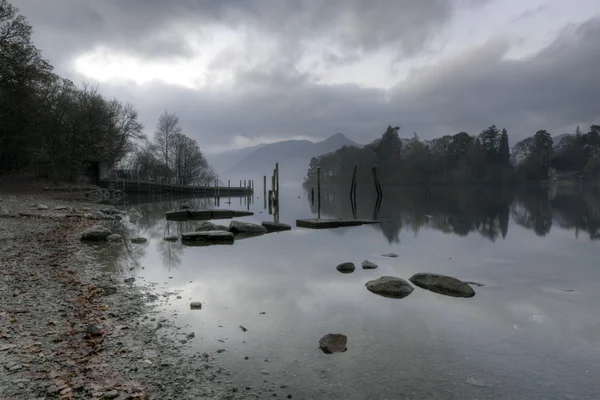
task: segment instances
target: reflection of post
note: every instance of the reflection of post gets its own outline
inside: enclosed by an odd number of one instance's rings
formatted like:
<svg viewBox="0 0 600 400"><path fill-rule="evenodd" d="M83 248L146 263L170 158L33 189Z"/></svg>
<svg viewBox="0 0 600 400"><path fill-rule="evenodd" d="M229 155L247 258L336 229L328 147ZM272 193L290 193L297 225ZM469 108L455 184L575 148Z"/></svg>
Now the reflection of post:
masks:
<svg viewBox="0 0 600 400"><path fill-rule="evenodd" d="M269 190L268 193L269 200L268 203L269 211L269 215L273 214L272 213L272 198L273 194L272 190Z"/></svg>
<svg viewBox="0 0 600 400"><path fill-rule="evenodd" d="M318 211L318 219L320 219L321 213L321 196L320 177L320 167L318 167L317 170L317 191Z"/></svg>
<svg viewBox="0 0 600 400"><path fill-rule="evenodd" d="M276 209L277 221L275 222L279 222L278 219L280 207L279 190L279 164L277 161L276 166Z"/></svg>
<svg viewBox="0 0 600 400"><path fill-rule="evenodd" d="M382 196L382 192L380 184L378 178L377 179L376 167L374 167L373 166L372 171L375 187L377 192L377 196L380 197Z"/></svg>
<svg viewBox="0 0 600 400"><path fill-rule="evenodd" d="M267 175L263 176L263 191L264 205L264 209L268 208L267 207L267 199L266 194L267 196L266 181L266 176Z"/></svg>

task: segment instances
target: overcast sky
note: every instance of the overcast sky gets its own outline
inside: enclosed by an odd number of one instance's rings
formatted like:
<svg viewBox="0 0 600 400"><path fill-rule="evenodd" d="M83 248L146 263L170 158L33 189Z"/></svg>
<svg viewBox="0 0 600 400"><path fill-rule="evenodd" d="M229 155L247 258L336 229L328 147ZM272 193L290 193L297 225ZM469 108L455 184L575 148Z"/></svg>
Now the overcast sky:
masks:
<svg viewBox="0 0 600 400"><path fill-rule="evenodd" d="M600 123L600 0L594 0L220 0L12 0L34 27L34 41L60 74L78 82L97 80L103 93L135 105L150 137L160 113L165 109L178 114L185 133L198 140L204 151L210 152L291 138L323 139L339 131L361 144L381 136L388 124L401 125L401 137L417 132L423 140L464 130L474 135L493 123L508 130L512 143L543 128L556 135Z"/></svg>

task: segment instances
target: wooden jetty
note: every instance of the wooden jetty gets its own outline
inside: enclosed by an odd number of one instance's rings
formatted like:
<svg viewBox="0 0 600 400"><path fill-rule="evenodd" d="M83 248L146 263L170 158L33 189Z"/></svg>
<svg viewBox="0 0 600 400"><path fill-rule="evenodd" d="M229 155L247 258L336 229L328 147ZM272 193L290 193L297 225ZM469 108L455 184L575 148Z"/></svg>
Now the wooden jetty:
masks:
<svg viewBox="0 0 600 400"><path fill-rule="evenodd" d="M202 220L225 219L229 219L237 217L242 217L255 215L253 212L224 209L205 209L201 210L181 210L171 211L166 213L166 219L173 221Z"/></svg>
<svg viewBox="0 0 600 400"><path fill-rule="evenodd" d="M179 195L214 196L220 195L237 196L241 196L248 195L253 193L253 187L249 186L245 187L217 186L201 186L183 185L162 183L156 182L142 181L130 179L104 179L99 182L100 186L105 188L118 189L127 193L135 193L146 194L157 193Z"/></svg>
<svg viewBox="0 0 600 400"><path fill-rule="evenodd" d="M345 219L300 219L296 221L296 227L299 227L313 229L327 229L345 227L357 226L369 224L373 224L380 223L380 221L373 220L357 219L343 220Z"/></svg>

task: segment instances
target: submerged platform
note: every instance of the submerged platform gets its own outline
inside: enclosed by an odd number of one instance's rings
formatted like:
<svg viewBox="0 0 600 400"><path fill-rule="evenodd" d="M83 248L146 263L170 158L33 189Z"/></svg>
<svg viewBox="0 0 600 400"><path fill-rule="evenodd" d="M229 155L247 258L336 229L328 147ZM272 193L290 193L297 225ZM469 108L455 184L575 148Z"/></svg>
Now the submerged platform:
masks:
<svg viewBox="0 0 600 400"><path fill-rule="evenodd" d="M314 229L329 229L334 228L345 227L358 226L368 224L375 224L381 222L376 220L371 220L359 219L353 220L331 219L300 219L296 221L296 226L305 228Z"/></svg>
<svg viewBox="0 0 600 400"><path fill-rule="evenodd" d="M241 217L254 215L254 212L223 209L205 209L203 210L181 210L171 211L166 213L166 219L174 221L200 220L229 219L237 217Z"/></svg>

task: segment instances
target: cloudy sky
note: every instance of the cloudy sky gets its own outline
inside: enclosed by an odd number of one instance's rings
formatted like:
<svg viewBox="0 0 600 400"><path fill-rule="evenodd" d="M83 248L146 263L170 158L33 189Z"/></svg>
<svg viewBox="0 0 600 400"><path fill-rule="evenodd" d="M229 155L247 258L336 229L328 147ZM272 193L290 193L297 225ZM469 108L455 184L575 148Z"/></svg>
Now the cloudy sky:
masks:
<svg viewBox="0 0 600 400"><path fill-rule="evenodd" d="M363 144L381 135L389 123L402 126L401 137L417 132L424 139L465 131L474 134L492 124L508 128L512 143L543 128L557 135L600 122L600 0L175 0L12 0L34 27L34 41L60 74L77 82L98 81L104 94L135 104L148 134L152 135L159 114L165 109L178 114L185 133L198 140L204 151L211 152L291 138L322 139L339 132Z"/></svg>

